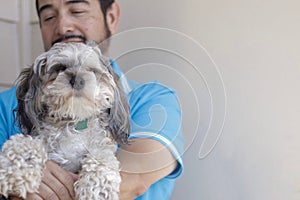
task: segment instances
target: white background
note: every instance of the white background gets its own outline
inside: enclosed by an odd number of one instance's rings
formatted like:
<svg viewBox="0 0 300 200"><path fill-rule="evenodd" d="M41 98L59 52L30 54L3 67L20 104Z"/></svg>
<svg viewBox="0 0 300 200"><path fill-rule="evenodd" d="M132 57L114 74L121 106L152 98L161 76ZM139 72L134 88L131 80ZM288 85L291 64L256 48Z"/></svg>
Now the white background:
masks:
<svg viewBox="0 0 300 200"><path fill-rule="evenodd" d="M227 99L225 124L217 144L208 155L201 159L200 148L206 133L207 125L212 115L211 107L206 110L209 99L202 80L191 82L197 94L197 98L188 94L190 88L186 87L188 92L183 94L185 81L178 81L167 78L173 88L178 88L184 116L183 126L188 143L184 156L185 168L184 174L177 183L172 200L192 199L207 200L300 200L300 137L299 133L300 93L300 59L299 55L300 49L300 15L299 10L300 2L292 0L254 0L250 1L242 0L189 0L185 1L173 0L154 1L146 0L119 0L122 11L122 17L119 32L142 27L161 27L178 31L196 40L209 54L217 66L224 84ZM0 39L1 43L0 52L1 66L0 81L2 89L7 88L7 84L11 84L22 66L30 64L32 60L42 49L37 24L29 1L17 0L6 1L1 0L0 17ZM138 79L149 79L149 73L141 73L136 75ZM220 88L209 84L212 94L221 92ZM201 70L205 69L203 65L210 63L206 60L196 66ZM224 99L218 101L214 99L215 108L223 104ZM208 59L204 51L199 51L199 58ZM219 112L220 116L214 114L215 119L221 119L223 112ZM194 133L195 125L199 120L200 126ZM188 48L187 55L195 56ZM124 66L124 69L129 70L131 66ZM192 73L183 75L187 77L191 76ZM204 78L210 79L214 76L209 76ZM199 108L201 114L197 113Z"/></svg>

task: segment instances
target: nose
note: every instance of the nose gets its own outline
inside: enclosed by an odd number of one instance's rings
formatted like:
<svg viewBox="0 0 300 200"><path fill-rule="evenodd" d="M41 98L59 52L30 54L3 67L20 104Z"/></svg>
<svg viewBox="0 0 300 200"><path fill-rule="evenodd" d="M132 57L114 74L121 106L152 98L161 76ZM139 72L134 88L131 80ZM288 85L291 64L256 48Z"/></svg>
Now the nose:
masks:
<svg viewBox="0 0 300 200"><path fill-rule="evenodd" d="M77 90L83 89L85 85L85 81L82 77L74 75L72 75L70 80L69 82L72 87Z"/></svg>
<svg viewBox="0 0 300 200"><path fill-rule="evenodd" d="M59 35L65 35L69 33L72 33L74 30L74 24L73 24L71 19L66 15L68 14L63 14L63 13L59 16L58 17L56 29L56 34Z"/></svg>

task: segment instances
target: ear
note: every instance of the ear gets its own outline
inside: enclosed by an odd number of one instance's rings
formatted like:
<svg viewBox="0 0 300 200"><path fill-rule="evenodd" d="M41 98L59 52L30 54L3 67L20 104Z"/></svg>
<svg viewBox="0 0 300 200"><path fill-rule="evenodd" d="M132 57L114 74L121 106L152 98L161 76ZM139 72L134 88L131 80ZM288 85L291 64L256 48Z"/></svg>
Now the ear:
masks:
<svg viewBox="0 0 300 200"><path fill-rule="evenodd" d="M41 59L38 63L35 63L32 67L23 69L18 78L16 94L18 103L16 110L16 119L18 123L19 127L22 131L23 134L31 134L34 129L39 125L39 119L43 116L40 116L44 113L42 109L43 107L40 102L41 90L41 80L38 73L33 72L38 66L35 65L45 65L45 59Z"/></svg>
<svg viewBox="0 0 300 200"><path fill-rule="evenodd" d="M118 75L114 73L110 65L108 68L111 74L112 74L116 84L116 86L114 89L114 100L111 110L110 108L109 121L109 127L111 131L113 138L120 144L124 144L128 143L128 139L130 130L130 111L129 104L124 92L123 92L119 79Z"/></svg>
<svg viewBox="0 0 300 200"><path fill-rule="evenodd" d="M106 57L102 56L100 49L97 45L96 43L92 42L87 44L92 47L93 47L93 49L98 56L99 60L108 70L108 71L112 76L114 80L115 85L113 89L114 91L114 101L111 108L110 108L108 120L109 128L115 141L116 141L120 144L127 144L130 130L130 110L128 101L124 92L121 85L119 76L113 70L110 62Z"/></svg>
<svg viewBox="0 0 300 200"><path fill-rule="evenodd" d="M117 31L118 26L120 18L120 8L118 3L116 2L114 2L107 10L106 17L106 21L109 31L110 29L111 34L115 34Z"/></svg>

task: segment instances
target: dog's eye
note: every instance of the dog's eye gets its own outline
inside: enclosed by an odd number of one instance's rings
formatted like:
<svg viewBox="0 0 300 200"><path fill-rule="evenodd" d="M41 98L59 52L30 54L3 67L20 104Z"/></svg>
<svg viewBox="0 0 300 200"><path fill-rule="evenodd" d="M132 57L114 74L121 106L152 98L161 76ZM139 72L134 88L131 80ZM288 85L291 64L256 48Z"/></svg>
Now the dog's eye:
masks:
<svg viewBox="0 0 300 200"><path fill-rule="evenodd" d="M53 81L57 78L58 74L58 72L54 71L56 72L52 72L49 76L48 80L49 82Z"/></svg>
<svg viewBox="0 0 300 200"><path fill-rule="evenodd" d="M65 71L67 67L64 65L59 64L57 65L56 65L52 67L51 68L49 71L50 73L55 71L56 72L58 73L62 71Z"/></svg>
<svg viewBox="0 0 300 200"><path fill-rule="evenodd" d="M64 65L56 65L52 67L51 68L48 72L49 76L48 81L54 81L57 77L59 73L65 71L67 67Z"/></svg>

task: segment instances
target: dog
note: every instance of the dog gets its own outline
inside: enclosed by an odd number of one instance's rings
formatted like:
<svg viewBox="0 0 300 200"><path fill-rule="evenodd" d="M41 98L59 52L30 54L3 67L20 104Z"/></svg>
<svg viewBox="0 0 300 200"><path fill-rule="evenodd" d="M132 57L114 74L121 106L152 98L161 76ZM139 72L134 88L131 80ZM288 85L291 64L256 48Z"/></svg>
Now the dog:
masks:
<svg viewBox="0 0 300 200"><path fill-rule="evenodd" d="M129 105L119 82L119 78L114 72L108 59L104 57L96 44L91 41L86 44L80 43L57 43L49 51L38 56L32 66L23 70L18 78L17 93L18 106L16 110L16 117L22 134L13 135L3 146L0 156L0 194L5 196L16 195L25 199L27 193L37 192L43 176L42 172L47 160L52 160L65 169L79 174L79 179L74 183L75 199L118 200L118 195L121 179L119 171L119 163L116 157L117 144L124 144L128 143L130 123Z"/></svg>

